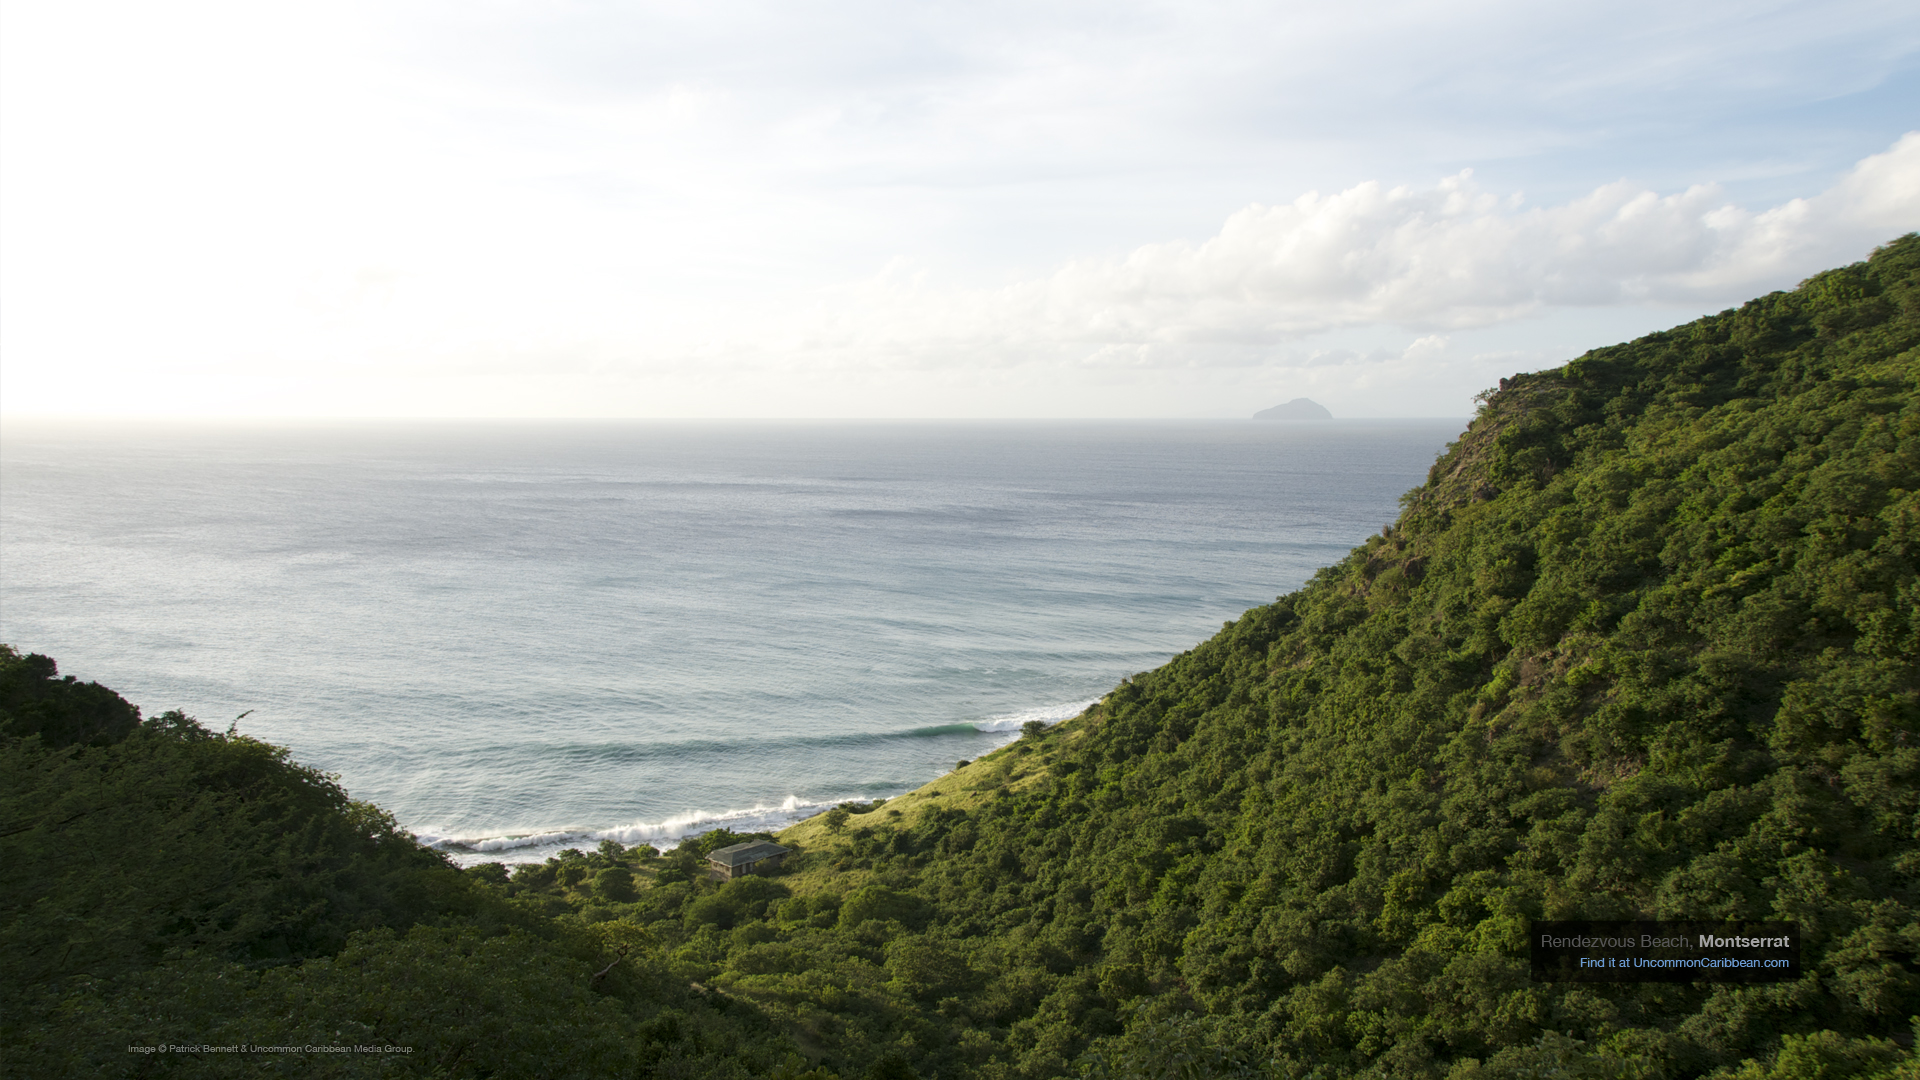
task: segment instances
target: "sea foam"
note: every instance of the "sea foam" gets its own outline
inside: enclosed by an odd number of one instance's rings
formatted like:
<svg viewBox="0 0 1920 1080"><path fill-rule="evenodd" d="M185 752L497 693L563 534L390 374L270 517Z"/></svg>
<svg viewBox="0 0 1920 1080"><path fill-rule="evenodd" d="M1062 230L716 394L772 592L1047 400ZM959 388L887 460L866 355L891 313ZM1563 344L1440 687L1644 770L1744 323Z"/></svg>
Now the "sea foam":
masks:
<svg viewBox="0 0 1920 1080"><path fill-rule="evenodd" d="M718 811L691 810L656 821L642 821L616 827L536 830L497 836L464 837L417 834L422 843L444 851L462 866L493 861L511 863L538 862L569 848L591 848L610 838L627 846L649 845L664 851L710 831L723 828L739 833L774 832L847 801L870 801L876 793L862 792L824 800L803 800L790 794L777 803L759 803L749 807ZM1028 709L975 722L900 733L972 731L998 736L994 749L1014 741L1027 722L1038 720L1051 726L1079 715L1100 699L1091 699ZM878 793L878 797L889 798L913 789L905 788Z"/></svg>

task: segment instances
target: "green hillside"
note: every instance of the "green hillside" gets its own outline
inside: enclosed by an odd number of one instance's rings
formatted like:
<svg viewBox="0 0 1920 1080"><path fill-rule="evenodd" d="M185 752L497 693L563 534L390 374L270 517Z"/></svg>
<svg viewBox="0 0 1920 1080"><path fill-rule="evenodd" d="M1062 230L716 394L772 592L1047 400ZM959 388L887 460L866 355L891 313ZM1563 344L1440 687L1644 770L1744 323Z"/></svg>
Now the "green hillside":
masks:
<svg viewBox="0 0 1920 1080"><path fill-rule="evenodd" d="M0 969L0 1049L16 1060L137 1075L283 1071L288 1075L943 1077L1912 1077L1920 959L1920 238L1906 236L1858 264L1674 330L1587 354L1560 369L1504 380L1390 526L1297 592L1253 610L1160 669L1130 678L1080 718L1040 731L909 796L800 823L779 838L800 850L781 874L720 884L701 873L703 852L738 838L716 833L666 855L610 845L518 869L456 870L280 751L170 715L150 722L10 651L0 666L7 771L0 789ZM1806 977L1771 985L1531 983L1524 936L1530 918L1784 919L1802 927ZM326 1031L422 1047L411 1055L128 1056L124 1043L323 1040Z"/></svg>

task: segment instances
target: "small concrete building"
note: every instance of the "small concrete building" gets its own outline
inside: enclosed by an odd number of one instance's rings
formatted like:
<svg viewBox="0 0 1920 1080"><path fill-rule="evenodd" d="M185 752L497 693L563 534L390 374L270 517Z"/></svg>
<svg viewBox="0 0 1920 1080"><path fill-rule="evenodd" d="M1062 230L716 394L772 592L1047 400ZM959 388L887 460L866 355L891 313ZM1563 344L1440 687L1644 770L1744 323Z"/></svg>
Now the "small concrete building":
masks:
<svg viewBox="0 0 1920 1080"><path fill-rule="evenodd" d="M780 845L764 841L749 841L714 850L709 856L709 866L721 879L730 879L747 874L764 874L778 868L790 850Z"/></svg>

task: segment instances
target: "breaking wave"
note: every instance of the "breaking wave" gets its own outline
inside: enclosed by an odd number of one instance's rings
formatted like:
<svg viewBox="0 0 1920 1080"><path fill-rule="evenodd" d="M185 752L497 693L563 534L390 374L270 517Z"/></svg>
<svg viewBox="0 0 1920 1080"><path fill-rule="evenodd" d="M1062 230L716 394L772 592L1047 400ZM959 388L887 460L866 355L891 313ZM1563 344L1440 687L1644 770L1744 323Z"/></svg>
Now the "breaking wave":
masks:
<svg viewBox="0 0 1920 1080"><path fill-rule="evenodd" d="M718 828L742 832L776 831L847 801L867 801L872 793L854 793L828 799L804 800L790 794L778 802L762 802L749 807L716 811L690 810L661 819L600 828L550 828L481 836L417 834L423 844L444 851L462 866L491 861L515 863L540 861L569 848L591 849L608 838L629 846L647 844L663 850ZM977 734L999 735L999 746L1013 741L1026 723L1035 720L1051 725L1075 717L1099 699L1039 707L969 723L946 724L879 735L833 736L812 743ZM660 747L631 747L642 756L653 756ZM889 797L912 789L905 787L884 794ZM682 743L677 748L683 755L690 744ZM718 748L733 744L700 743ZM782 738L779 743L803 741Z"/></svg>

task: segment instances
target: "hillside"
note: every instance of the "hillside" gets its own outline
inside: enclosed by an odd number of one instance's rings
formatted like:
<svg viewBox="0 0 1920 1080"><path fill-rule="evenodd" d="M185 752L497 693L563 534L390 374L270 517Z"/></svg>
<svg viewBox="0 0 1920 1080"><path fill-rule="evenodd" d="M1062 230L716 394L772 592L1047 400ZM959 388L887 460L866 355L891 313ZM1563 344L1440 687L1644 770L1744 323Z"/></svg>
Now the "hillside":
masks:
<svg viewBox="0 0 1920 1080"><path fill-rule="evenodd" d="M751 1009L735 1010L671 977L630 925L594 926L577 919L554 919L422 847L376 807L352 801L332 778L291 762L285 751L230 732L212 732L177 711L146 719L111 689L61 676L51 659L0 646L0 979L0 1076L572 1077L671 1075L740 1078L762 1076L795 1055L796 1046Z"/></svg>
<svg viewBox="0 0 1920 1080"><path fill-rule="evenodd" d="M1920 872L1920 623L1915 541L1920 538L1920 243L1910 236L1856 265L1708 319L1502 383L1391 526L1297 593L1248 614L1164 668L1128 680L1085 716L1006 751L1046 769L967 813L931 808L850 832L842 859L929 903L928 941L980 960L970 1007L1025 987L1026 1006L970 1013L978 1028L1005 1027L996 1048L1029 1074L1059 1070L1095 1037L1191 1011L1217 1020L1213 1037L1300 1075L1507 1075L1568 1053L1603 1075L1700 1075L1779 1051L1783 1031L1868 1063L1872 1039L1909 1046L1920 999L1916 872ZM1786 918L1804 927L1815 975L1777 986L1554 985L1529 983L1521 937L1529 917Z"/></svg>
<svg viewBox="0 0 1920 1080"><path fill-rule="evenodd" d="M0 892L6 970L36 973L7 993L0 1048L137 1074L243 1067L213 1059L125 1062L120 1044L172 1031L341 1031L435 1047L434 1057L333 1057L324 1066L366 1075L616 1075L832 1077L1692 1077L1912 1077L1920 967L1920 241L1909 235L1858 263L1712 317L1503 382L1387 528L1296 592L1251 611L1161 668L1129 678L1093 707L898 799L810 819L779 835L800 852L779 875L718 883L702 875L703 852L740 838L717 832L668 854L607 844L531 867L455 870L281 752L171 716L150 722L9 652L8 735L0 857L31 869ZM1777 918L1801 926L1806 977L1768 985L1531 983L1523 938L1530 918ZM158 830L186 809L210 826ZM305 1058L247 1061L300 1075Z"/></svg>

